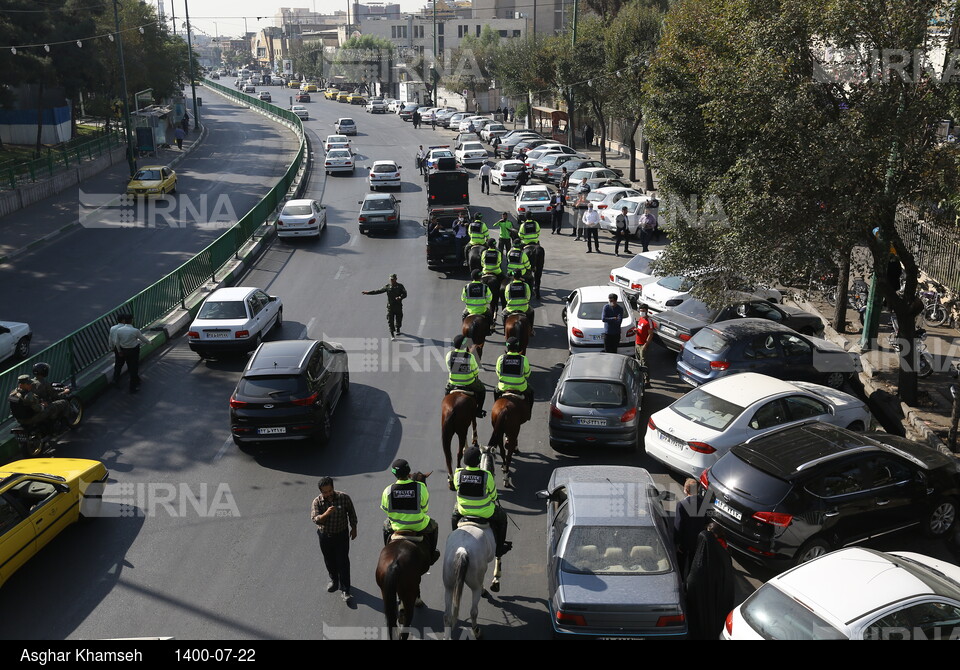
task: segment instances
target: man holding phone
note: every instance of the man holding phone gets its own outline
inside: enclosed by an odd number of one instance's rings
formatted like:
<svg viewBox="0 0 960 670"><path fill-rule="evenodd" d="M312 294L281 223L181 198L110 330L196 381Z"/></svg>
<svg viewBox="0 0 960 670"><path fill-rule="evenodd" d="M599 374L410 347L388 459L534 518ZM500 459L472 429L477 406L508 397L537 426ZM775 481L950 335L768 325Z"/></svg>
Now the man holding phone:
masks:
<svg viewBox="0 0 960 670"><path fill-rule="evenodd" d="M340 589L343 602L351 602L350 586L349 542L357 537L357 516L352 501L348 495L334 489L333 478L324 476L317 483L321 494L313 501L311 519L316 524L320 548L330 580L327 585L327 591L331 593Z"/></svg>

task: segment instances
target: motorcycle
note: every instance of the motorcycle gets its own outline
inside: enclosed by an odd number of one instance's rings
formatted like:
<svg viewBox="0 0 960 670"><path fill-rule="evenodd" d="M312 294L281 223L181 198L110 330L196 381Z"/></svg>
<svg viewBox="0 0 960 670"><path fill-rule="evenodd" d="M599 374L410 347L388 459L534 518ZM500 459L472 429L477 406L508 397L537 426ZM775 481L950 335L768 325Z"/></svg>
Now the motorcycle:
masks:
<svg viewBox="0 0 960 670"><path fill-rule="evenodd" d="M11 431L20 446L24 458L31 458L53 453L58 440L66 433L76 427L82 421L84 410L81 400L73 394L71 389L59 384L53 384L54 388L59 391L58 400L66 400L70 406L71 416L57 421L50 421L28 427L18 426Z"/></svg>

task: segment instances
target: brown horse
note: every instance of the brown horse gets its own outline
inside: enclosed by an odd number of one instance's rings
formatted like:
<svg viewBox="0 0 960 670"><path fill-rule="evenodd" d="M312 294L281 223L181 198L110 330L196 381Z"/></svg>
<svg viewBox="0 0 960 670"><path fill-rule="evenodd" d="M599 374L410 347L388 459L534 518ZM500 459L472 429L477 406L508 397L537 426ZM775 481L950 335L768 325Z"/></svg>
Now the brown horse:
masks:
<svg viewBox="0 0 960 670"><path fill-rule="evenodd" d="M507 340L512 337L517 338L520 347L519 352L525 355L529 341L531 329L531 325L528 316L520 311L509 315L504 318L504 338Z"/></svg>
<svg viewBox="0 0 960 670"><path fill-rule="evenodd" d="M420 586L421 578L430 568L429 550L425 545L425 541L417 542L401 537L410 533L401 532L393 534L390 541L381 551L376 571L376 582L381 590L389 639L394 640L395 630L399 626L399 639L407 640L409 633L403 629L411 626L414 608L423 604L420 598ZM431 473L416 472L412 476L412 480L424 482Z"/></svg>
<svg viewBox="0 0 960 670"><path fill-rule="evenodd" d="M467 429L472 426L472 446L478 446L476 415L477 401L475 397L467 393L456 390L444 396L441 407L442 446L444 453L448 474L448 485L450 490L454 490L453 481L453 472L451 450L451 443L454 435L459 436L459 442L456 463L460 468L463 452L466 446Z"/></svg>
<svg viewBox="0 0 960 670"><path fill-rule="evenodd" d="M486 338L489 333L490 322L486 315L481 314L477 315L468 315L463 319L462 328L462 335L470 341L470 350L476 357L478 361L482 359L482 353Z"/></svg>
<svg viewBox="0 0 960 670"><path fill-rule="evenodd" d="M510 479L510 466L513 454L517 451L519 430L522 424L530 419L530 410L526 400L522 395L509 392L504 392L494 403L491 413L493 432L489 442L490 445L499 447L503 464L502 469L504 476L504 486L512 489L512 483Z"/></svg>

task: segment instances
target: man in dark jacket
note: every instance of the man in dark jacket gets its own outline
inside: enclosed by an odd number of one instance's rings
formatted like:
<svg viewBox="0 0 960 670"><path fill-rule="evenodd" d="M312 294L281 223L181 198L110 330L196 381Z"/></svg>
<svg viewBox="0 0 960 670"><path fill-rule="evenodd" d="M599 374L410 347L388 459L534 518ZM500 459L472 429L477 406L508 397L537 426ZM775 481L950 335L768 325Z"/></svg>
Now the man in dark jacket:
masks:
<svg viewBox="0 0 960 670"><path fill-rule="evenodd" d="M735 606L734 575L731 558L727 550L721 527L712 521L698 537L697 549L686 581L687 603L687 619L691 639L714 640L719 638L724 626L726 617Z"/></svg>

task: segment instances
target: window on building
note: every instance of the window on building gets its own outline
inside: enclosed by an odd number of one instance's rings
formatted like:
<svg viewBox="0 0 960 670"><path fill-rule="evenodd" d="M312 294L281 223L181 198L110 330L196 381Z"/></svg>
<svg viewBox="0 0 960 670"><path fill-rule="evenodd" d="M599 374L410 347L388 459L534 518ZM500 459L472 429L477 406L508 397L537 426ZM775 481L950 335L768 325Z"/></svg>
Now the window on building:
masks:
<svg viewBox="0 0 960 670"><path fill-rule="evenodd" d="M506 30L499 30L498 32L499 36L503 38L507 38L508 36L508 31Z"/></svg>
<svg viewBox="0 0 960 670"><path fill-rule="evenodd" d="M442 23L438 23L437 26L437 34L440 35L444 35L444 24Z"/></svg>
<svg viewBox="0 0 960 670"><path fill-rule="evenodd" d="M513 37L520 37L521 35L521 31L519 30L513 30Z"/></svg>
<svg viewBox="0 0 960 670"><path fill-rule="evenodd" d="M481 33L481 25L479 24L477 24L475 28L476 30L476 37L480 37Z"/></svg>

